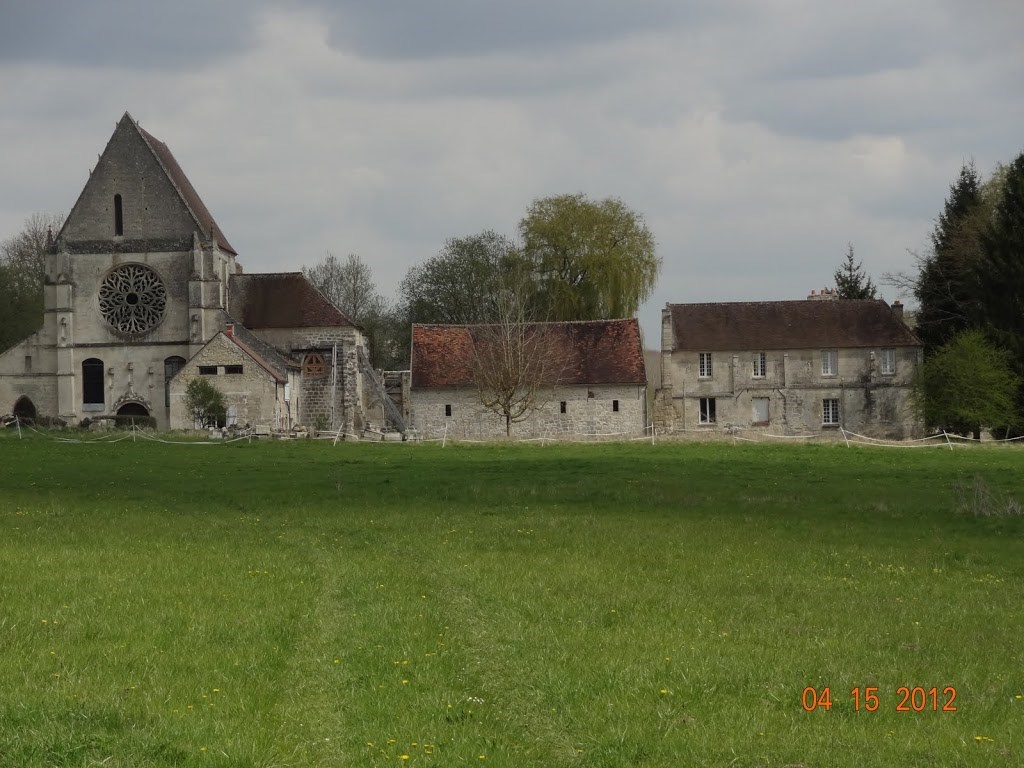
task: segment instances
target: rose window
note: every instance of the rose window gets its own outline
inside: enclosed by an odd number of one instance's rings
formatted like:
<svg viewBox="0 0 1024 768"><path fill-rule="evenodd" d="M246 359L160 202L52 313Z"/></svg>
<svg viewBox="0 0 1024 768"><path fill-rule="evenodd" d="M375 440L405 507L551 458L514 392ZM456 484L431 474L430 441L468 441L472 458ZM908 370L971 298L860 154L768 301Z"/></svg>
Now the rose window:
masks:
<svg viewBox="0 0 1024 768"><path fill-rule="evenodd" d="M102 282L99 292L99 307L104 318L114 329L127 334L141 334L149 331L158 325L162 319L166 308L167 298L165 286L156 272L147 266L136 264L127 264L112 270Z"/></svg>

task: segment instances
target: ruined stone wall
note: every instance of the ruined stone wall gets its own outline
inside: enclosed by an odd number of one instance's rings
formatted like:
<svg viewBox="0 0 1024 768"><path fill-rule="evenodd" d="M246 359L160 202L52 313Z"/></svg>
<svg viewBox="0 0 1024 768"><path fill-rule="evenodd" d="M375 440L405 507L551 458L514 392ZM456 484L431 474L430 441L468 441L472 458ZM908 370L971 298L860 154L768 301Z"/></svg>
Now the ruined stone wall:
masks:
<svg viewBox="0 0 1024 768"><path fill-rule="evenodd" d="M362 333L355 327L315 327L288 329L254 329L253 333L282 352L301 362L309 352L318 352L325 360L325 373L318 377L301 376L297 422L305 426L314 428L320 425L330 429L341 429L350 434L359 434L364 423L363 400L363 382L359 369L356 347L366 343ZM337 384L332 384L335 367L337 372ZM338 360L334 359L335 343L338 351Z"/></svg>

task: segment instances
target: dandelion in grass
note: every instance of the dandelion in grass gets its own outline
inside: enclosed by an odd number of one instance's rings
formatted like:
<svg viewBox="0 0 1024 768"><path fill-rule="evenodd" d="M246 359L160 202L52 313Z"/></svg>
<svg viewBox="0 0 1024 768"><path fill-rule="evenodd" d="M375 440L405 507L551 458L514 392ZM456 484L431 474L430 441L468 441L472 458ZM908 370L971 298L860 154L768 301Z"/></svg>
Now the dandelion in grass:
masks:
<svg viewBox="0 0 1024 768"><path fill-rule="evenodd" d="M976 742L993 742L994 740L987 736L982 735L978 735L974 737Z"/></svg>

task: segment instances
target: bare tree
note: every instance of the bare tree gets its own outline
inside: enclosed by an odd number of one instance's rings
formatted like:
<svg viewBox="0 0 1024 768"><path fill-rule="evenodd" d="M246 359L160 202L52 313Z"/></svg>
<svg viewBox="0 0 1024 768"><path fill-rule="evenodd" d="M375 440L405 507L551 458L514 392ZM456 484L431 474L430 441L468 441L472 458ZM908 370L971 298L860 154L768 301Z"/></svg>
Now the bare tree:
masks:
<svg viewBox="0 0 1024 768"><path fill-rule="evenodd" d="M408 347L409 339L408 326L398 309L378 292L370 267L357 254L350 254L343 262L331 253L324 260L310 267L303 266L302 271L329 299L363 329L367 340L371 362L375 368L386 369L405 368L408 363Z"/></svg>
<svg viewBox="0 0 1024 768"><path fill-rule="evenodd" d="M314 283L334 304L358 323L363 323L370 316L381 313L387 303L379 294L375 285L370 267L356 254L350 254L343 262L330 252L325 259L312 267L303 266L302 270L310 281Z"/></svg>
<svg viewBox="0 0 1024 768"><path fill-rule="evenodd" d="M531 322L525 301L513 291L504 291L498 300L498 321L491 324L471 326L473 378L481 405L505 419L506 437L511 435L512 425L525 420L535 411L543 407L562 373L564 356L560 354L556 326L549 323Z"/></svg>

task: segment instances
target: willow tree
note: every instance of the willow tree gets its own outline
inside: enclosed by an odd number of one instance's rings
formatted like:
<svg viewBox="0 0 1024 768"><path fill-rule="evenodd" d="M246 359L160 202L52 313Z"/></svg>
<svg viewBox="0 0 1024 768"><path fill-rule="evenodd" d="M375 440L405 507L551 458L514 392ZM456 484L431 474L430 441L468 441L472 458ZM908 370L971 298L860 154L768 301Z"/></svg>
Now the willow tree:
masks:
<svg viewBox="0 0 1024 768"><path fill-rule="evenodd" d="M542 315L552 320L615 319L634 316L640 305L654 291L662 260L657 256L655 239L641 216L615 197L594 202L582 194L567 194L537 199L531 204L519 225L524 257L533 274Z"/></svg>

